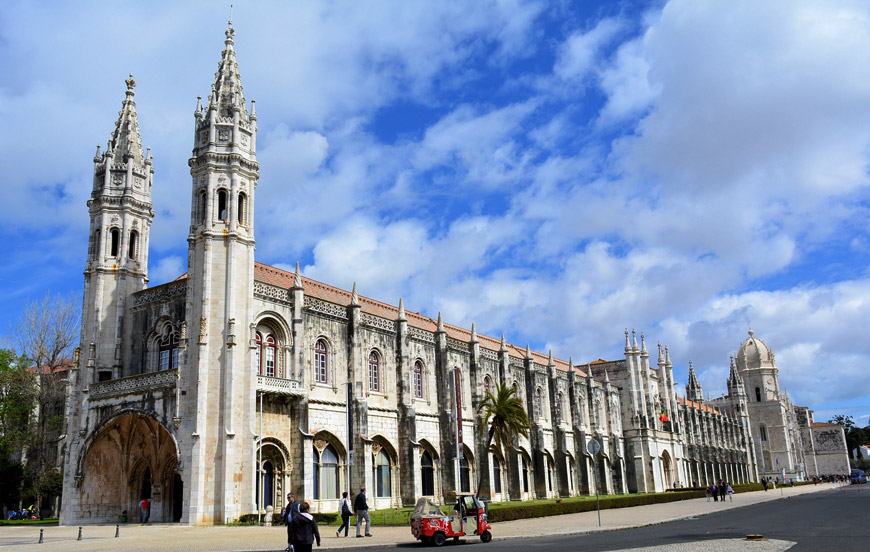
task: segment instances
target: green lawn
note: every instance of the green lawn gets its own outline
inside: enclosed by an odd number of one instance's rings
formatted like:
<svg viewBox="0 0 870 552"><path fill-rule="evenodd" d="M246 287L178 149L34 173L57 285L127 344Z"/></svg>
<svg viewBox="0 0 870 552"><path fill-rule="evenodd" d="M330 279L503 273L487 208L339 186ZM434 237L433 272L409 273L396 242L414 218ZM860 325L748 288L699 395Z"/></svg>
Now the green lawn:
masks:
<svg viewBox="0 0 870 552"><path fill-rule="evenodd" d="M46 518L42 520L0 520L0 526L28 525L53 526L58 525L58 518Z"/></svg>

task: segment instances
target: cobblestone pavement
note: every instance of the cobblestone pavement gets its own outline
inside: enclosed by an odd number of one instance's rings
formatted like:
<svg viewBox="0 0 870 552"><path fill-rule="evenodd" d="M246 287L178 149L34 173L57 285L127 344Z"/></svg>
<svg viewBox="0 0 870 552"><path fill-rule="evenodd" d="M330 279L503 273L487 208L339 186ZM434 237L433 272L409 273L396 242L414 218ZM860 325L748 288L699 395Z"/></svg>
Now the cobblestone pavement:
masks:
<svg viewBox="0 0 870 552"><path fill-rule="evenodd" d="M78 527L44 527L44 544L38 545L40 527L14 526L0 528L0 548L5 552L48 550L81 551L137 551L170 550L231 552L240 551L282 551L286 545L286 531L285 527L227 526L193 527L170 524L138 525L128 524L120 527L120 538L115 538L115 525L91 525L82 527L82 541L77 541ZM601 529L595 511L498 523L493 528L494 540L583 533L643 526L706 514L711 512L837 488L836 483L736 494L732 502L707 502L704 498L669 503L601 511ZM356 528L352 526L349 538L335 538L335 525L321 527L322 548L356 548L414 543L409 527L372 527L372 538L354 538ZM787 549L793 543L767 541L767 547L732 548L734 541L723 539L721 548L705 542L703 547L687 548L679 552L746 550L770 551ZM736 541L747 546L745 541ZM658 550L654 547L643 550Z"/></svg>

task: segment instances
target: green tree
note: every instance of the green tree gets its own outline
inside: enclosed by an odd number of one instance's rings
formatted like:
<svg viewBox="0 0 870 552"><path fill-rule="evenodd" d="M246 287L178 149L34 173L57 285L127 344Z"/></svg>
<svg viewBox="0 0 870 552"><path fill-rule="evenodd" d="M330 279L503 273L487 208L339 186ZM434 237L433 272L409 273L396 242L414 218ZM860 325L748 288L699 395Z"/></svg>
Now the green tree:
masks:
<svg viewBox="0 0 870 552"><path fill-rule="evenodd" d="M29 439L26 448L25 477L29 491L33 494L40 517L44 500L51 497L56 487L54 483L62 469L61 445L65 430L65 411L67 378L75 342L78 336L78 301L75 296L61 297L47 294L40 299L29 303L26 307L14 329L14 337L18 350L27 360L27 367L34 372L37 389L35 404L35 412L28 430Z"/></svg>
<svg viewBox="0 0 870 552"><path fill-rule="evenodd" d="M18 356L14 351L7 349L0 349L0 505L17 507L24 476L23 467L21 463L24 451L30 440L29 432L38 393L34 373L27 369L28 365L25 358Z"/></svg>
<svg viewBox="0 0 870 552"><path fill-rule="evenodd" d="M530 426L528 416L521 399L515 395L516 391L513 387L495 384L494 391L488 391L477 407L478 413L482 414L481 432L487 432L487 438L484 455L488 455L491 445L505 458L505 469L508 481L510 481L510 470L509 455L514 443L515 436L527 437ZM480 484L476 493L480 495Z"/></svg>

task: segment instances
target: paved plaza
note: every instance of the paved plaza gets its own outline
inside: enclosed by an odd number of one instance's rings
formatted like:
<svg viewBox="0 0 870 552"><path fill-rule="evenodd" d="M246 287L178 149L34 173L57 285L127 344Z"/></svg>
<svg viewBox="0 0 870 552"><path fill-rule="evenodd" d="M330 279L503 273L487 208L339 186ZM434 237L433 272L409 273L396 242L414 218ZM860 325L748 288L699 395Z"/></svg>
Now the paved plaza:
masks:
<svg viewBox="0 0 870 552"><path fill-rule="evenodd" d="M23 526L3 527L0 531L0 546L4 552L48 550L81 551L153 550L218 551L281 551L286 545L286 531L284 527L229 526L193 527L170 524L154 524L144 525L128 524L120 527L120 538L115 538L115 525L83 526L83 541L77 541L78 527L44 527L44 545L37 544L40 528ZM708 502L704 498L661 504L601 511L601 529L595 511L541 518L494 523L494 540L574 534L634 527L666 522L753 504L776 501L803 494L836 489L837 484L820 484L799 487L753 492L735 495L733 502ZM409 526L373 527L374 537L357 539L353 525L349 538L336 538L334 526L321 526L322 548L358 548L413 543ZM758 550L785 550L785 545L773 548L769 547L753 547Z"/></svg>

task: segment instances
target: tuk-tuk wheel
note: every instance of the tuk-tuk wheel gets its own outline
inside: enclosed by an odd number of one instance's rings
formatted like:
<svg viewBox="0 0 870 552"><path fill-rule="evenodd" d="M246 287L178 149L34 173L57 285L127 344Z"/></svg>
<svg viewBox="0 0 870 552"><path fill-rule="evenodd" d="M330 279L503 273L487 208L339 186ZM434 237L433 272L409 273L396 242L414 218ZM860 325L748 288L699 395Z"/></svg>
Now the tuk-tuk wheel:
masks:
<svg viewBox="0 0 870 552"><path fill-rule="evenodd" d="M432 543L437 547L443 546L446 541L446 535L442 532L435 532L432 537Z"/></svg>
<svg viewBox="0 0 870 552"><path fill-rule="evenodd" d="M431 537L429 537L423 536L419 538L421 544L425 546L426 545L430 544L431 540Z"/></svg>
<svg viewBox="0 0 870 552"><path fill-rule="evenodd" d="M489 543L492 539L492 535L490 531L486 530L480 535L480 540L484 543Z"/></svg>

